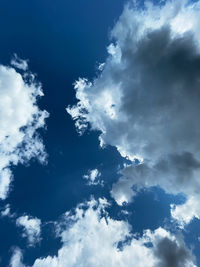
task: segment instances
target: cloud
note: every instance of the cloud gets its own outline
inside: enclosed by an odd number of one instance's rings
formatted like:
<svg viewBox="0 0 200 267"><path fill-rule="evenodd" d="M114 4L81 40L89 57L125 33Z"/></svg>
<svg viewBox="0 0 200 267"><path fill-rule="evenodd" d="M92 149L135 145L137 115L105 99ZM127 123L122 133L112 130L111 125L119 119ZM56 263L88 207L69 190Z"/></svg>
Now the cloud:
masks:
<svg viewBox="0 0 200 267"><path fill-rule="evenodd" d="M57 256L49 256L45 258L40 258L35 260L33 267L49 267L78 266L91 267L96 266L113 267L117 266L124 267L128 267L137 264L137 267L143 266L154 267L162 266L165 267L195 267L194 259L190 250L187 249L182 239L176 237L161 227L154 231L146 230L142 237L137 237L131 233L131 227L127 222L115 220L109 217L105 209L108 203L105 199L99 199L98 201L92 200L86 203L81 204L73 211L65 213L60 223L57 223L57 233L62 239L62 246L59 250ZM121 248L118 243L122 244Z"/></svg>
<svg viewBox="0 0 200 267"><path fill-rule="evenodd" d="M113 185L111 193L117 202L121 205L125 202L130 202L132 198L141 188L146 187L160 186L168 193L177 194L181 192L185 192L189 196L195 196L194 198L198 201L198 194L197 189L199 186L199 163L193 158L192 154L186 152L178 156L174 154L168 155L167 159L165 156L160 158L158 162L154 164L147 162L137 165L129 165L124 168L121 172L122 176L117 183ZM134 190L131 188L135 186Z"/></svg>
<svg viewBox="0 0 200 267"><path fill-rule="evenodd" d="M0 197L1 199L5 199L7 196L9 189L10 184L12 179L12 174L10 170L11 169L6 168L7 165L3 165L3 166L4 167L0 168L1 172L0 177Z"/></svg>
<svg viewBox="0 0 200 267"><path fill-rule="evenodd" d="M164 238L158 241L156 248L154 252L155 256L157 256L159 259L159 263L158 261L157 267L161 266L164 267L171 267L194 266L192 262L187 260L189 259L187 258L191 259L191 255L190 251L187 250L184 244L178 244L169 238L167 237Z"/></svg>
<svg viewBox="0 0 200 267"><path fill-rule="evenodd" d="M189 198L193 198L196 202L200 201L199 196L200 184L199 180L200 172L200 126L198 122L200 111L199 101L200 97L200 43L199 39L200 31L200 1L191 2L186 0L176 1L172 0L156 5L150 2L145 2L144 8L139 7L139 2L127 4L122 14L111 33L114 42L108 47L109 55L100 74L91 82L85 79L79 79L75 85L77 105L67 108L68 113L72 116L79 132L83 133L88 126L93 130L100 131L100 146L111 145L116 147L122 156L131 159L138 158L142 164L129 166L122 171L123 174L117 184L113 185L112 195L120 205L125 201L130 201L140 187L160 186L170 193L176 194L182 192ZM190 218L200 214L200 209L196 209ZM135 193L131 188L136 188Z"/></svg>
<svg viewBox="0 0 200 267"><path fill-rule="evenodd" d="M11 258L9 267L24 267L24 265L22 263L23 256L21 250L19 248L15 248L14 252L13 253L12 258Z"/></svg>
<svg viewBox="0 0 200 267"><path fill-rule="evenodd" d="M40 128L45 126L45 120L48 116L48 112L40 110L37 105L37 101L39 97L43 96L41 85L36 81L35 76L28 71L26 67L20 69L26 70L23 75L19 73L13 68L0 65L0 144L0 198L4 200L7 196L10 189L10 184L13 178L12 172L10 167L19 163L25 163L34 157L40 161L45 163L46 155L43 143L37 131ZM15 58L22 63L20 59Z"/></svg>
<svg viewBox="0 0 200 267"><path fill-rule="evenodd" d="M172 204L171 207L171 214L174 219L177 220L180 228L184 228L185 224L186 225L195 217L200 220L199 203L198 199L199 198L191 196L193 197L189 197L185 204L179 205Z"/></svg>
<svg viewBox="0 0 200 267"><path fill-rule="evenodd" d="M92 169L94 170L90 170L89 169L88 174L84 175L83 178L87 180L88 180L88 185L96 185L100 184L103 185L103 181L100 181L99 178L101 175L101 173L97 170L99 169Z"/></svg>
<svg viewBox="0 0 200 267"><path fill-rule="evenodd" d="M10 204L6 204L8 205L5 205L4 209L2 210L0 214L1 214L2 217L12 217L15 215L11 214L10 208Z"/></svg>
<svg viewBox="0 0 200 267"><path fill-rule="evenodd" d="M16 223L17 226L23 228L23 234L22 236L27 238L28 242L30 246L34 246L36 243L40 241L41 227L41 220L37 218L33 218L26 215L24 216L20 216L22 217L17 218Z"/></svg>
<svg viewBox="0 0 200 267"><path fill-rule="evenodd" d="M27 60L23 60L19 58L16 54L14 54L13 59L11 61L11 65L14 67L24 71L28 70L28 65Z"/></svg>

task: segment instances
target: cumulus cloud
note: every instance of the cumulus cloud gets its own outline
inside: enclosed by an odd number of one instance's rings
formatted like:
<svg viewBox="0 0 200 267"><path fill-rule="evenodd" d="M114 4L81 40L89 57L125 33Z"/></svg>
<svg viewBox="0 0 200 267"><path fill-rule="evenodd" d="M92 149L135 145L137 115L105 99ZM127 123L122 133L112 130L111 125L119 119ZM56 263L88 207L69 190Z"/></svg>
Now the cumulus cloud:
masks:
<svg viewBox="0 0 200 267"><path fill-rule="evenodd" d="M171 207L171 212L172 216L178 223L180 228L185 228L183 227L187 224L195 217L198 219L200 219L199 208L199 203L198 198L191 196L193 197L189 197L185 204L180 205L176 205L172 204Z"/></svg>
<svg viewBox="0 0 200 267"><path fill-rule="evenodd" d="M187 250L184 244L178 244L173 240L168 237L165 237L158 241L156 248L154 252L154 255L158 257L158 262L157 267L161 266L164 267L171 267L194 266L194 265L191 260L191 254L189 250Z"/></svg>
<svg viewBox="0 0 200 267"><path fill-rule="evenodd" d="M40 241L41 227L41 220L37 218L33 218L28 216L29 215L24 215L26 216L22 216L18 218L17 217L16 224L17 226L23 228L23 232L22 236L27 238L28 242L30 246L34 246L36 243Z"/></svg>
<svg viewBox="0 0 200 267"><path fill-rule="evenodd" d="M37 131L37 129L45 126L45 120L48 116L48 112L40 110L37 104L38 97L43 96L41 85L36 82L34 75L29 72L25 63L16 58L19 62L17 63L25 65L23 67L17 66L26 71L21 74L11 67L7 67L0 65L0 144L0 198L4 199L7 197L12 179L12 172L10 167L19 163L24 163L35 157L42 162L45 162L46 155L43 143ZM13 65L17 65L12 62Z"/></svg>
<svg viewBox="0 0 200 267"><path fill-rule="evenodd" d="M156 267L160 266L167 267L195 267L195 261L190 250L186 248L182 239L176 237L169 232L162 228L159 228L154 231L146 230L141 237L137 237L132 234L130 225L127 222L115 220L109 217L105 209L108 204L105 199L99 199L98 201L92 200L86 203L79 205L74 211L68 212L63 216L61 222L57 224L57 234L61 237L63 245L59 250L57 256L49 256L45 258L36 259L33 265L35 267L61 267L78 266L91 267L96 266L113 267L117 266L126 267L135 265L140 266ZM122 247L118 246L121 241Z"/></svg>
<svg viewBox="0 0 200 267"><path fill-rule="evenodd" d="M198 179L199 175L199 162L196 161L190 153L184 153L180 155L170 155L166 158L165 156L160 158L158 162L154 164L147 162L142 163L144 164L126 166L121 172L122 176L117 183L113 185L111 193L117 202L121 205L125 202L129 202L136 193L143 187L161 186L167 193L177 194L181 192L185 192L189 196L196 196L192 198L194 203L194 198L198 201L198 193L197 188L199 187L199 183ZM135 190L131 190L133 186L135 186Z"/></svg>
<svg viewBox="0 0 200 267"><path fill-rule="evenodd" d="M103 181L99 181L101 180L99 179L101 175L101 173L97 170L99 169L92 169L94 170L90 170L89 169L88 174L87 174L82 177L88 181L88 185L96 185L100 184L103 185Z"/></svg>
<svg viewBox="0 0 200 267"><path fill-rule="evenodd" d="M116 201L120 204L131 199L141 187L160 186L173 195L182 191L190 200L191 196L196 202L200 202L199 196L200 184L199 180L200 170L200 127L198 121L200 110L199 100L200 96L200 44L199 40L200 32L200 1L191 2L186 0L172 0L155 5L149 1L145 3L144 8L139 7L138 1L127 5L111 33L114 42L108 47L109 55L99 76L92 82L80 78L75 84L76 96L78 101L77 105L66 109L75 121L78 131L82 133L89 125L92 130L97 130L101 132L99 139L101 146L109 144L116 147L122 156L131 159L138 158L142 164L129 166L122 171L123 174L117 184L113 185L112 194ZM194 213L189 218L200 215L200 208L196 208ZM135 193L131 188L136 188Z"/></svg>

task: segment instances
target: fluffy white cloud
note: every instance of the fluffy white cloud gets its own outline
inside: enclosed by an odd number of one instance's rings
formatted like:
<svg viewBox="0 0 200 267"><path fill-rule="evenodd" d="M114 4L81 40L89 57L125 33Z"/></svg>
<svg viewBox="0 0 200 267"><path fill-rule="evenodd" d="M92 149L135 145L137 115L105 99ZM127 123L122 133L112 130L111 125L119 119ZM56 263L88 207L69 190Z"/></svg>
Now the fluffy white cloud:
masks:
<svg viewBox="0 0 200 267"><path fill-rule="evenodd" d="M30 246L34 246L36 243L40 241L41 227L41 220L37 218L33 218L26 215L19 217L16 221L16 225L23 228L23 232L22 236L27 238L28 242Z"/></svg>
<svg viewBox="0 0 200 267"><path fill-rule="evenodd" d="M143 266L154 267L195 267L194 259L190 251L186 248L182 239L176 237L162 228L159 228L154 231L146 230L142 237L137 237L131 233L131 227L127 222L115 220L109 217L104 208L108 205L106 199L99 199L99 201L92 200L87 203L79 205L73 212L67 212L62 218L61 223L57 223L58 235L61 236L63 245L59 250L57 256L37 259L32 266L37 267L67 267L78 266L91 267L95 266L100 267L113 267L117 266L122 267L127 267L137 265L137 267ZM122 242L122 248L119 247L119 242ZM19 251L18 256L19 259Z"/></svg>
<svg viewBox="0 0 200 267"><path fill-rule="evenodd" d="M198 219L200 219L200 214L199 203L198 198L194 197L189 197L185 204L180 205L176 205L172 204L171 207L171 214L174 219L178 221L180 229L181 228L185 228L183 227L187 224L195 217Z"/></svg>
<svg viewBox="0 0 200 267"><path fill-rule="evenodd" d="M88 180L88 185L96 185L100 184L103 185L103 181L100 181L99 176L100 178L101 174L98 170L99 169L92 169L94 170L90 170L89 169L88 174L84 175L83 178L87 180Z"/></svg>
<svg viewBox="0 0 200 267"><path fill-rule="evenodd" d="M130 200L141 187L160 186L170 193L175 193L183 192L189 197L200 203L199 193L200 187L200 126L198 122L200 111L199 101L200 97L200 40L200 1L191 2L186 0L172 0L155 5L147 1L143 9L132 3L126 6L121 16L112 31L113 42L108 48L109 55L99 76L92 82L80 78L75 84L76 96L78 100L77 105L66 109L75 121L77 128L82 133L90 125L91 129L101 131L100 142L101 146L109 144L116 147L122 156L130 159L139 158L142 164L138 166L129 166L122 171L123 175L117 184L113 185L112 194L119 204ZM200 215L200 207L189 218ZM132 187L137 188L134 193Z"/></svg>
<svg viewBox="0 0 200 267"><path fill-rule="evenodd" d="M38 158L41 162L45 161L46 156L43 143L37 132L37 129L45 126L45 120L48 116L47 111L42 111L37 107L37 99L43 95L41 85L35 81L34 75L28 72L26 63L16 58L23 67L17 66L25 71L23 75L19 73L13 68L0 65L0 141L0 198L5 199L9 191L10 185L12 178L12 173L10 169L10 165L16 165L20 162L23 163L34 157ZM15 61L11 63L16 66Z"/></svg>

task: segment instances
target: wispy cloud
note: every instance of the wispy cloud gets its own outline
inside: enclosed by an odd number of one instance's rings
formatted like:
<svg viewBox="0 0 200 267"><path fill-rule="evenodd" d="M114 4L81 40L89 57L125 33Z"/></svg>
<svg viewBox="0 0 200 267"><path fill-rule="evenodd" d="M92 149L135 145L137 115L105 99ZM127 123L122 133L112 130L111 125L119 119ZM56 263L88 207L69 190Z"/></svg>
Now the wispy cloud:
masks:
<svg viewBox="0 0 200 267"><path fill-rule="evenodd" d="M41 221L40 219L31 217L27 215L25 215L18 218L17 217L16 224L17 226L22 228L23 229L23 233L22 236L27 238L29 246L33 246L40 241L41 227Z"/></svg>
<svg viewBox="0 0 200 267"><path fill-rule="evenodd" d="M98 169L92 169L94 170L89 170L88 173L83 176L83 178L87 180L88 181L88 185L103 185L103 180L100 180L101 173L100 173Z"/></svg>

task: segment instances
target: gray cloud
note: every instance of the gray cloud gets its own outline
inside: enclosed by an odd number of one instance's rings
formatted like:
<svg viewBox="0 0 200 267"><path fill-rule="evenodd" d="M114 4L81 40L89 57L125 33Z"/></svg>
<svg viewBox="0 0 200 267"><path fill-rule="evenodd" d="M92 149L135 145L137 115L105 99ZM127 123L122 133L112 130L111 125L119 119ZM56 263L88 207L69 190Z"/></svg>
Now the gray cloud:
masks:
<svg viewBox="0 0 200 267"><path fill-rule="evenodd" d="M160 186L168 193L179 194L177 193L184 192L188 195L195 195L197 199L200 188L199 177L199 173L200 163L195 159L191 153L186 152L180 155L174 154L168 155L162 158L154 164L146 162L137 166L133 165L126 166L121 172L122 176L116 184L114 184L111 193L112 195L120 205L124 202L129 202L132 198L141 188L146 187ZM135 189L133 190L132 188L135 184Z"/></svg>
<svg viewBox="0 0 200 267"><path fill-rule="evenodd" d="M193 257L190 251L185 247L184 243L177 243L171 240L167 237L165 237L159 241L156 248L154 252L156 257L160 260L156 266L157 267L161 267L159 266L166 267L186 267L190 266L189 263L193 261Z"/></svg>
<svg viewBox="0 0 200 267"><path fill-rule="evenodd" d="M118 203L125 201L130 201L134 193L132 187L140 188L146 186L160 186L170 193L184 192L187 197L194 199L189 203L199 202L198 192L200 187L199 177L200 151L200 126L198 122L198 117L200 113L200 44L199 40L200 28L199 12L200 8L200 1L193 3L186 1L168 1L161 6L146 2L143 11L136 6L127 5L112 32L114 43L110 45L108 49L109 55L99 76L91 83L81 78L75 86L78 102L76 106L66 108L76 121L76 125L79 131L86 129L88 122L92 129L101 131L100 140L102 146L107 144L115 146L122 155L130 159L137 158L143 158L142 165L126 167L122 172L122 176L117 184L113 185L112 194ZM199 216L200 210L195 209L190 218Z"/></svg>
<svg viewBox="0 0 200 267"><path fill-rule="evenodd" d="M129 122L124 130L128 133L125 135L126 141L130 145L130 149L134 150L146 158L158 158L164 154L179 153L186 151L193 153L198 153L200 144L199 138L200 128L195 119L200 110L199 104L200 94L200 82L199 78L200 70L200 55L198 52L192 35L188 33L183 36L178 36L172 39L170 29L167 27L147 33L139 42L135 52L123 46L122 53L122 64L125 66L124 71L117 75L120 79L123 92L120 111L125 114Z"/></svg>

